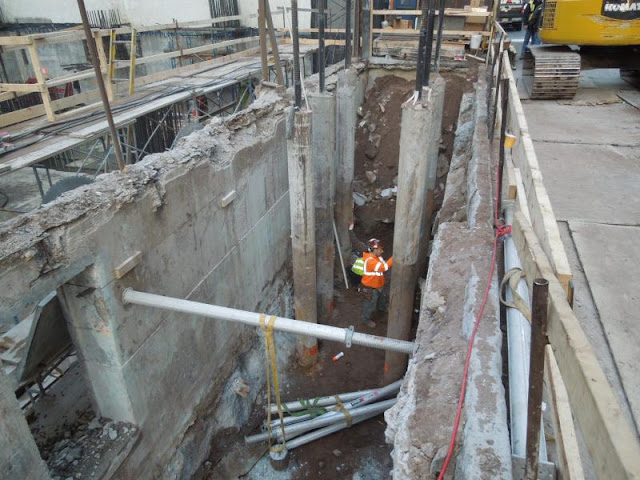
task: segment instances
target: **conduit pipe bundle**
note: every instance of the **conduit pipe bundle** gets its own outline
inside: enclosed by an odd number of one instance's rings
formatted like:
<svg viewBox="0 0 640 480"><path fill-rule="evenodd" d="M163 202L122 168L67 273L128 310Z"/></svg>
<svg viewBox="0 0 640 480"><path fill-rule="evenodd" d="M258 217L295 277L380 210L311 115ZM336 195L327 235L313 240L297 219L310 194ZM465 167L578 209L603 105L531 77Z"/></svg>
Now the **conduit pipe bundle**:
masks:
<svg viewBox="0 0 640 480"><path fill-rule="evenodd" d="M381 389L376 389L364 391L355 397L353 394L343 394L338 396L343 404L344 409L348 411L352 410L357 407L365 405L381 399L391 394L395 394L399 391L402 381L401 380ZM299 423L313 418L311 414L305 414L297 416L285 416L283 420L285 425ZM323 405L333 410L327 413L325 415L332 413L341 413L336 407L336 401L335 397L324 397L327 398L333 398L333 403ZM279 417L271 422L273 428L279 427L280 423ZM319 407L320 400L312 399L309 403L315 407ZM351 397L349 401L344 399ZM277 405L275 408L277 414Z"/></svg>
<svg viewBox="0 0 640 480"><path fill-rule="evenodd" d="M507 307L508 364L509 376L509 390L512 455L519 457L525 457L526 453L528 391L531 338L531 327L529 322L523 314L516 308ZM504 242L504 262L505 272L515 268L521 269L521 264L514 241L511 235L507 235ZM521 278L517 287L517 292L522 298L526 305L531 305L528 287L525 279ZM540 432L540 452L539 461L547 462L546 443L544 439L544 427L542 426ZM505 221L506 225L512 225L513 221L515 205L509 203L505 208ZM513 302L513 292L507 286L506 297L507 302Z"/></svg>
<svg viewBox="0 0 640 480"><path fill-rule="evenodd" d="M309 414L303 418L291 416L283 420L290 420L286 424L283 432L279 419L275 420L266 432L246 437L245 442L249 444L266 441L270 438L285 443L286 449L288 450L343 429L384 412L395 404L397 400L395 396L399 391L402 381L400 380L382 388L368 391L353 400L338 407L334 406L332 410L313 418ZM395 398L381 400L393 394ZM344 398L346 394L338 396ZM314 408L317 402L313 401Z"/></svg>
<svg viewBox="0 0 640 480"><path fill-rule="evenodd" d="M313 337L320 339L345 343L348 347L352 344L413 355L414 343L400 340L356 332L351 328L346 329L280 317L276 317L272 325L274 330ZM261 314L235 309L164 296L136 291L132 289L126 289L123 294L123 303L128 304L133 304L196 315L253 326L260 327Z"/></svg>

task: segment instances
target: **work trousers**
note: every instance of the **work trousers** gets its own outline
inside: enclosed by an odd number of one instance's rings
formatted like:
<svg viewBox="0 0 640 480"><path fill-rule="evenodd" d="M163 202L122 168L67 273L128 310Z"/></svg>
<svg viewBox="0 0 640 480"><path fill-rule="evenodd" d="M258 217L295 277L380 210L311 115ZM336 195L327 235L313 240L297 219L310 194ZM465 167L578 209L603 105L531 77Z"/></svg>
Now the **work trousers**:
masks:
<svg viewBox="0 0 640 480"><path fill-rule="evenodd" d="M538 36L538 31L531 33L531 28L527 28L525 31L525 35L522 47L521 53L521 57L525 57L524 56L526 52L526 48L529 44L530 40L532 45L537 45L541 43Z"/></svg>
<svg viewBox="0 0 640 480"><path fill-rule="evenodd" d="M365 301L363 305L362 316L362 323L370 321L373 313L376 309L379 311L385 311L387 307L387 299L383 288L377 289L362 287L365 294Z"/></svg>

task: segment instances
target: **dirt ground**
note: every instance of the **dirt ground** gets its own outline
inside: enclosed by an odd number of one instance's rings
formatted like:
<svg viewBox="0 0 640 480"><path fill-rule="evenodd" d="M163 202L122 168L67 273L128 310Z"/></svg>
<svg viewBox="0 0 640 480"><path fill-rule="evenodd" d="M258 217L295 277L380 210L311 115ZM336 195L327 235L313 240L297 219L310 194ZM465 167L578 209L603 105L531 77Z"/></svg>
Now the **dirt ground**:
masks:
<svg viewBox="0 0 640 480"><path fill-rule="evenodd" d="M355 207L355 236L361 242L375 236L384 242L385 257L393 255L393 222L395 214L395 195L385 198L381 194L383 190L397 185L401 105L412 93L414 83L395 76L379 77L367 93L358 118L356 144L354 190L367 198L365 205ZM312 478L344 478L362 480L387 479L392 467L391 448L384 440L385 423L382 415L289 452L289 467L279 473L271 468L268 458L262 457L248 474L240 477L247 480L268 479L297 480ZM289 383L287 396L283 401L309 398L378 387L382 386L385 351L355 346L349 349L337 343L320 341L317 365L310 372L294 366L288 373ZM340 268L337 263L335 282L335 308L329 324L340 327L356 326L356 330L385 337L387 325L386 313L375 312L373 318L377 325L373 330L362 326L360 320L363 298L354 288L345 289ZM459 70L455 73L445 73L446 91L443 125L442 160L448 166L452 151L455 128L462 92L472 90L475 72L465 72L467 76L461 75ZM441 202L446 176L446 167L439 180L442 184L437 198L438 206ZM264 419L264 413L260 409L252 419L256 424ZM332 357L342 351L345 355L334 363ZM360 244L354 240L353 248L357 250ZM414 330L417 326L418 314L414 319ZM210 474L209 479L220 478Z"/></svg>

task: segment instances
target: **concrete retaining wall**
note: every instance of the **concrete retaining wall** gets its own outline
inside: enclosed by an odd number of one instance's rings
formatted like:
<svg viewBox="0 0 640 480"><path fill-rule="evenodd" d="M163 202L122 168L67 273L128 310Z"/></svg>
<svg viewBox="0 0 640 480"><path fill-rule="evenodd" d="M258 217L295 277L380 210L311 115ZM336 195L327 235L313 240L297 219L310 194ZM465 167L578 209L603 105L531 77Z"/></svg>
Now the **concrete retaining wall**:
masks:
<svg viewBox="0 0 640 480"><path fill-rule="evenodd" d="M387 441L393 445L394 479L435 479L442 466L450 439L459 396L467 345L483 295L489 271L493 237L492 212L491 161L486 123L485 84L481 80L476 86L477 103L467 95L462 103L449 179L430 258L427 280L423 291L419 324L416 339L418 350L410 362L397 405L385 414L388 425L386 433ZM497 280L495 274L491 281L491 291L474 346L462 420L457 438L456 453L448 470L449 478L464 479L511 479L511 466L504 391L501 379L501 340Z"/></svg>
<svg viewBox="0 0 640 480"><path fill-rule="evenodd" d="M290 224L285 127L279 98L270 93L241 114L224 123L217 121L186 139L173 151L148 157L141 163L128 167L128 172L105 175L94 185L70 192L41 210L15 220L0 231L0 304L5 323L21 316L47 291L57 288L69 318L74 341L98 412L106 417L134 422L141 428L141 439L119 472L120 477L129 478L188 478L207 456L211 439L222 432L235 433L246 421L264 381L263 352L259 345L255 331L243 326L135 306L123 306L120 295L127 288L249 310L291 316L290 272ZM120 280L114 276L114 268L140 251L140 263ZM232 384L239 374L252 386L251 396L242 399L233 393ZM284 363L294 343L290 337L278 343ZM226 207L220 200L235 190L235 199Z"/></svg>

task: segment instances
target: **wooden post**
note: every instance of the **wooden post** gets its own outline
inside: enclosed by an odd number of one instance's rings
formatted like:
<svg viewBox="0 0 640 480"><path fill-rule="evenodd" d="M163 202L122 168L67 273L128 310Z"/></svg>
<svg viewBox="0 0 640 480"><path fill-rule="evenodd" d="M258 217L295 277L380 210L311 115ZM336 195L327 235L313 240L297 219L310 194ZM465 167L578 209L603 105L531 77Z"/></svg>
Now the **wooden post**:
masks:
<svg viewBox="0 0 640 480"><path fill-rule="evenodd" d="M175 26L174 31L176 46L176 50L180 51L181 55L178 58L179 64L181 68L183 66L183 62L182 49L180 45L178 30L178 28L179 28L177 19L174 19L174 24Z"/></svg>
<svg viewBox="0 0 640 480"><path fill-rule="evenodd" d="M500 90L502 98L501 99L501 126L500 135L499 158L499 165L498 172L503 175L505 160L505 150L506 130L508 110L508 95L509 83L508 78L504 78L501 82ZM497 196L499 202L502 198L502 182L499 182L497 187L498 189Z"/></svg>
<svg viewBox="0 0 640 480"><path fill-rule="evenodd" d="M36 45L33 42L28 45L28 48L32 65L35 71L35 75L37 80L46 114L49 121L55 121L56 117L51 104L51 100L48 88L46 85L46 79L44 75L37 51Z"/></svg>
<svg viewBox="0 0 640 480"><path fill-rule="evenodd" d="M272 19L269 2L268 0L264 0L264 7L268 30L271 45L272 53L273 53L276 70L279 85L284 86L285 84L279 52L278 50L277 39Z"/></svg>
<svg viewBox="0 0 640 480"><path fill-rule="evenodd" d="M116 30L111 28L110 35L109 58L109 76L110 82L115 76L115 67L116 45Z"/></svg>
<svg viewBox="0 0 640 480"><path fill-rule="evenodd" d="M537 480L538 474L542 396L543 388L545 349L548 342L547 335L547 315L549 282L544 278L535 278L533 286L532 305L531 338L528 405L527 433L525 480Z"/></svg>
<svg viewBox="0 0 640 480"><path fill-rule="evenodd" d="M269 81L269 76L267 60L266 29L265 12L265 2L262 0L258 0L258 16L259 38L260 47L261 69L261 77L263 81Z"/></svg>
<svg viewBox="0 0 640 480"><path fill-rule="evenodd" d="M132 29L131 33L130 54L130 61L129 84L129 95L133 95L135 91L136 62L137 40L137 33L136 29Z"/></svg>
<svg viewBox="0 0 640 480"><path fill-rule="evenodd" d="M102 36L98 30L93 33L100 63L101 70L103 73L103 77L105 82L105 86L107 90L107 95L110 101L113 101L114 96L111 79L109 73L109 63L107 59L102 40Z"/></svg>

